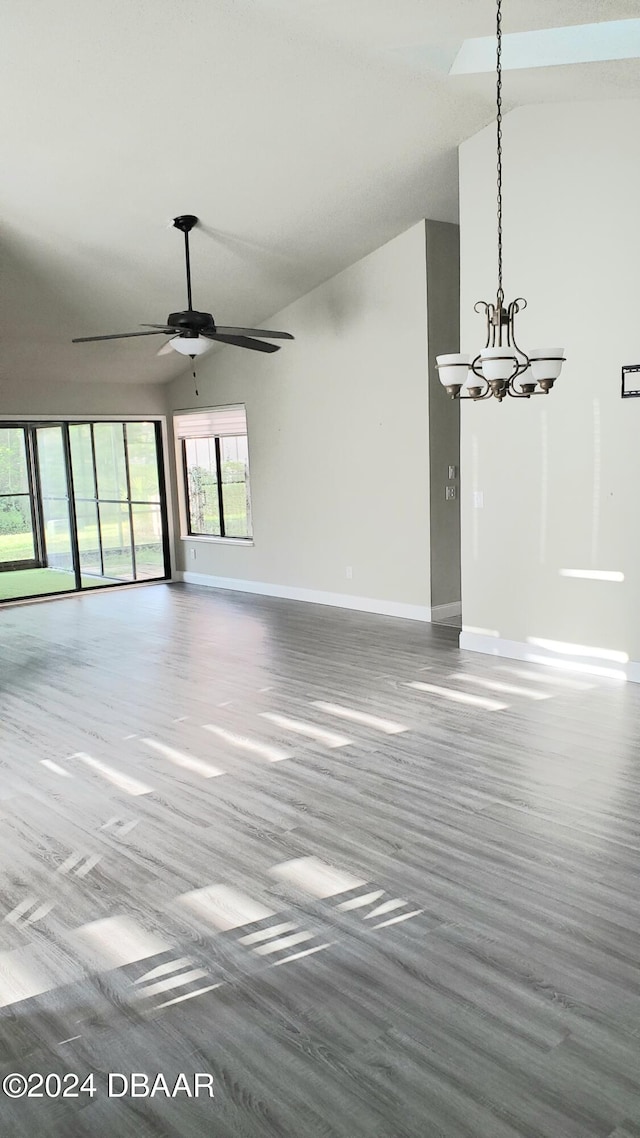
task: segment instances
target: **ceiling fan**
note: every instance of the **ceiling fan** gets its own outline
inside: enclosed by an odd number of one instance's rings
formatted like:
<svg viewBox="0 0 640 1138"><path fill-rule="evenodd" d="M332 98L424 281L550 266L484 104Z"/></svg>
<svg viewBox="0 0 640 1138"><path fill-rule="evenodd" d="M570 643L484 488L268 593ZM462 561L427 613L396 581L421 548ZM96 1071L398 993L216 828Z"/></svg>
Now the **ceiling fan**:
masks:
<svg viewBox="0 0 640 1138"><path fill-rule="evenodd" d="M238 346L256 351L271 353L279 350L279 346L252 337L293 340L294 336L285 332L242 327L224 327L216 325L212 314L193 310L192 303L189 240L189 233L199 220L194 215L182 215L173 219L173 225L184 233L188 307L186 311L170 313L165 324L142 324L141 327L154 330L138 332L76 338L72 343L81 343L156 335L168 335L172 338L159 350L158 355L174 350L193 358L208 350L214 341Z"/></svg>

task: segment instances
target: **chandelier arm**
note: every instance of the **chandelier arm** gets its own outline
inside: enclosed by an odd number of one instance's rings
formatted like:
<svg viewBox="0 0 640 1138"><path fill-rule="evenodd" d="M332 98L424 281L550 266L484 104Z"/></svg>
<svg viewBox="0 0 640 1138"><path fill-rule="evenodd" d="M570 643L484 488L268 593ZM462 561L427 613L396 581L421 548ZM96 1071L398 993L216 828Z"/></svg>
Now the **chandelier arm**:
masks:
<svg viewBox="0 0 640 1138"><path fill-rule="evenodd" d="M508 337L511 347L523 358L524 362L518 360L518 369L515 374L514 378L526 371L530 365L530 360L526 352L520 347L515 338L514 321L515 323L515 315L527 307L527 301L523 298L518 298L511 302L508 308Z"/></svg>
<svg viewBox="0 0 640 1138"><path fill-rule="evenodd" d="M474 306L474 311L479 313L484 312L486 319L487 336L485 346L487 348L493 345L495 338L495 318L496 310L495 306L491 303L483 301L477 301Z"/></svg>
<svg viewBox="0 0 640 1138"><path fill-rule="evenodd" d="M499 326L497 322L499 318L497 312L496 306L488 303L486 315L487 326L486 331L486 348L496 346L496 337Z"/></svg>
<svg viewBox="0 0 640 1138"><path fill-rule="evenodd" d="M479 353L474 359L470 365L470 370L479 378L485 383L487 382L482 371L481 354Z"/></svg>
<svg viewBox="0 0 640 1138"><path fill-rule="evenodd" d="M506 381L507 385L513 384L527 369L529 365L528 357L524 365L518 358L514 357L515 368L512 374Z"/></svg>
<svg viewBox="0 0 640 1138"><path fill-rule="evenodd" d="M474 359L470 365L470 369L473 373L482 383L473 386L482 388L482 394L474 396L463 396L459 395L458 398L465 399L471 399L473 402L486 398L493 393L488 382L484 376L481 369L481 357L479 353Z"/></svg>
<svg viewBox="0 0 640 1138"><path fill-rule="evenodd" d="M507 393L510 397L517 398L529 398L532 392L526 392L518 389L515 385L515 379L513 378L507 382L506 389Z"/></svg>
<svg viewBox="0 0 640 1138"><path fill-rule="evenodd" d="M508 325L511 336L515 346L514 329L515 316L525 309L527 306L527 301L523 298L517 298L509 304L507 311L508 319Z"/></svg>
<svg viewBox="0 0 640 1138"><path fill-rule="evenodd" d="M465 396L459 395L458 398L461 401L471 401L476 402L487 398L493 395L491 388L487 384L486 390L481 394L477 396L473 396L467 395Z"/></svg>

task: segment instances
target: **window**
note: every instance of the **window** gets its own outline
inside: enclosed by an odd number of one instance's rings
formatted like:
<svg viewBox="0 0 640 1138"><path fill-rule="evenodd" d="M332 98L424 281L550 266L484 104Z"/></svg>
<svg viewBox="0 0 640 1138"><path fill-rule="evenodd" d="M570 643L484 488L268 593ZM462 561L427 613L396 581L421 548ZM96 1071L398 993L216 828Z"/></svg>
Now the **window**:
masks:
<svg viewBox="0 0 640 1138"><path fill-rule="evenodd" d="M174 430L179 451L178 456L184 483L184 519L186 535L246 540L252 537L249 489L248 445L245 407L231 406L201 412L181 413L174 416Z"/></svg>

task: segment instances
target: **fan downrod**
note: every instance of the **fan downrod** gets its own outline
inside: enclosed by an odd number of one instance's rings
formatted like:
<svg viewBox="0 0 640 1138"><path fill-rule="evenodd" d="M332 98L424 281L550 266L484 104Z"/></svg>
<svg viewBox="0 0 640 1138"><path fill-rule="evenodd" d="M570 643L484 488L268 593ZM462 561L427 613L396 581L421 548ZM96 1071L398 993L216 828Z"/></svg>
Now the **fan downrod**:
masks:
<svg viewBox="0 0 640 1138"><path fill-rule="evenodd" d="M186 214L188 215L181 215L173 219L173 225L185 234L189 233L198 222L199 219L195 216Z"/></svg>

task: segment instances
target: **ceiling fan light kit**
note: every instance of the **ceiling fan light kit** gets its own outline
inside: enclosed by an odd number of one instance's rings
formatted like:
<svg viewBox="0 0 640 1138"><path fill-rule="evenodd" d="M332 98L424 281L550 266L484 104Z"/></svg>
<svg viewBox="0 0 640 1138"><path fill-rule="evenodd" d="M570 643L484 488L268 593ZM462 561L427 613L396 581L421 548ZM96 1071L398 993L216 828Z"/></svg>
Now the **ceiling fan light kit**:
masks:
<svg viewBox="0 0 640 1138"><path fill-rule="evenodd" d="M193 310L192 299L189 234L198 221L196 216L187 214L173 218L173 226L181 231L185 238L185 259L188 307L185 311L171 313L164 325L154 324L140 325L148 331L75 338L72 343L82 343L157 335L171 336L157 354L164 354L170 348L193 359L207 351L215 341L265 353L277 352L280 346L256 338L294 340L293 334L278 331L241 327L223 327L216 324L212 314Z"/></svg>
<svg viewBox="0 0 640 1138"><path fill-rule="evenodd" d="M208 351L213 346L213 342L204 337L197 335L183 334L173 338L167 343L171 348L181 354L190 356L201 355Z"/></svg>
<svg viewBox="0 0 640 1138"><path fill-rule="evenodd" d="M500 402L507 395L517 398L529 398L533 395L548 393L559 376L565 359L562 348L533 349L527 355L516 343L514 326L516 315L527 307L527 301L520 297L505 305L503 285L502 189L502 0L497 0L496 27L496 85L498 284L496 304L481 301L476 303L474 310L486 314L486 345L475 357L462 353L436 356L436 363L440 380L451 398L479 400L493 396Z"/></svg>

